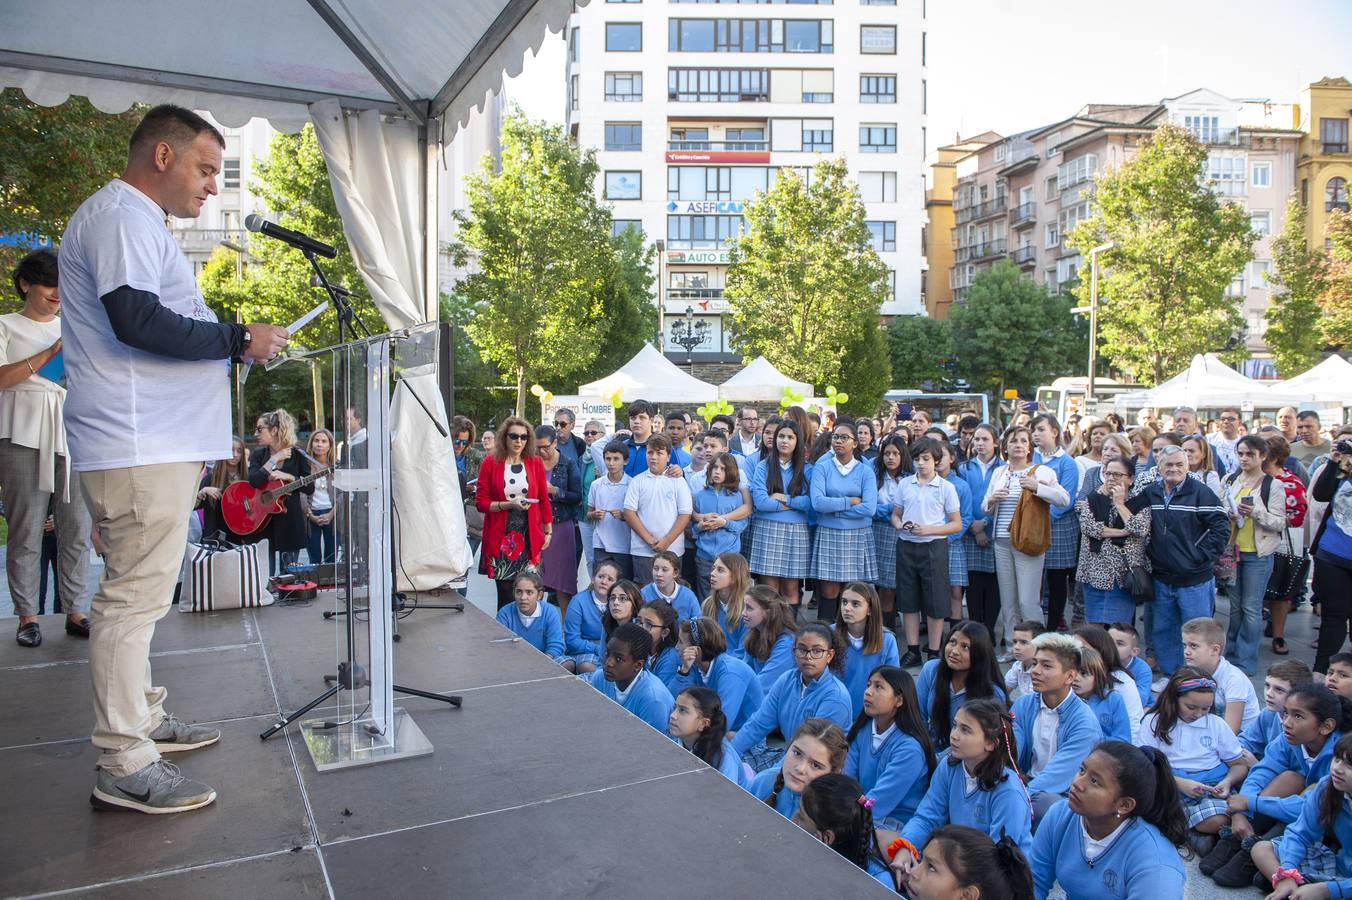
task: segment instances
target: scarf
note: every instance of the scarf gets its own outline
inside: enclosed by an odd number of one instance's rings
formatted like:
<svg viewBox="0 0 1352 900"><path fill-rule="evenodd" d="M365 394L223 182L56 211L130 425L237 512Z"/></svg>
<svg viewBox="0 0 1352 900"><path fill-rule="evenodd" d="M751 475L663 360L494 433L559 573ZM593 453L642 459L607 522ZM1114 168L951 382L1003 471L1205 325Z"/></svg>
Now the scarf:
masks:
<svg viewBox="0 0 1352 900"><path fill-rule="evenodd" d="M1096 490L1087 496L1088 506L1096 521L1103 523L1107 527L1120 528L1125 527L1115 505L1110 497ZM1100 553L1104 542L1103 539L1088 538L1089 548L1092 553ZM1127 540L1123 536L1109 539L1114 545L1120 548L1124 546Z"/></svg>

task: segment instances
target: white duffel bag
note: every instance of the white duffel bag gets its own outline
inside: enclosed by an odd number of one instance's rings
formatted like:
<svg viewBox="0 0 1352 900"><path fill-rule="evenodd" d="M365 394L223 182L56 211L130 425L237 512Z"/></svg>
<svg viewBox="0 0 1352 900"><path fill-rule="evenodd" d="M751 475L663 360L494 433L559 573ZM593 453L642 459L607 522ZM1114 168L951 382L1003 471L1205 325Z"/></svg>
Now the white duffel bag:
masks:
<svg viewBox="0 0 1352 900"><path fill-rule="evenodd" d="M267 589L269 548L267 540L240 546L221 540L207 540L200 543L189 543L182 589L178 606L181 613L204 612L273 605L274 598Z"/></svg>

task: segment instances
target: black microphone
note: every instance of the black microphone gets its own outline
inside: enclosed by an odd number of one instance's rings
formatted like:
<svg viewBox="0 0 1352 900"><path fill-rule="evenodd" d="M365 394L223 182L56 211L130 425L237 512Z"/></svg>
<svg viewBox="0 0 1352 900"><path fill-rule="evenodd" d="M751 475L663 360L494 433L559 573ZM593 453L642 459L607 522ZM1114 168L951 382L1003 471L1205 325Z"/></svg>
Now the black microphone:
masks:
<svg viewBox="0 0 1352 900"><path fill-rule="evenodd" d="M351 291L342 286L330 284L326 288L341 296L346 297L351 297ZM311 276L310 282L310 286L314 288L323 288L327 286L324 283L317 274Z"/></svg>
<svg viewBox="0 0 1352 900"><path fill-rule="evenodd" d="M337 251L333 246L320 242L304 234L284 228L255 213L245 217L245 227L252 232L257 232L281 241L301 250L326 258L335 258Z"/></svg>

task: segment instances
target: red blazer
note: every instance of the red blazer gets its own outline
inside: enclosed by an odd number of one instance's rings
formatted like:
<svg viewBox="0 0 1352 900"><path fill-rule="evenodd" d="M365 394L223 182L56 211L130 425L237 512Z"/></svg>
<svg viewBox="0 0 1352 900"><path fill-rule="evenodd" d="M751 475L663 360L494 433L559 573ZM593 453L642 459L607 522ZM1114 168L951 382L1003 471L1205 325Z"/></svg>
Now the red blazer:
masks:
<svg viewBox="0 0 1352 900"><path fill-rule="evenodd" d="M505 493L504 464L491 454L482 463L479 471L476 492L476 507L484 516L482 543L486 558L495 555L504 535L508 516L508 511L490 511L490 503L507 501ZM548 493L545 468L539 457L524 457L529 497L541 501L530 506L527 512L530 563L538 566L544 542L544 524L553 522L552 507Z"/></svg>

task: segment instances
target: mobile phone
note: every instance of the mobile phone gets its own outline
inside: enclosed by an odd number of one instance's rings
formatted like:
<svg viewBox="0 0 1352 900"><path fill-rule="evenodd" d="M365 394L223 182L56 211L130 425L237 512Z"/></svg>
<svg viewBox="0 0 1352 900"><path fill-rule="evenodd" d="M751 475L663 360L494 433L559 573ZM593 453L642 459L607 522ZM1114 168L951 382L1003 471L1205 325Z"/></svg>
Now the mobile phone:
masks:
<svg viewBox="0 0 1352 900"><path fill-rule="evenodd" d="M1345 455L1352 455L1352 440L1343 439L1336 442L1333 449L1340 454Z"/></svg>
<svg viewBox="0 0 1352 900"><path fill-rule="evenodd" d="M1036 400L1030 400L1022 402L1022 407L1025 412L1032 414L1038 412L1038 404Z"/></svg>
<svg viewBox="0 0 1352 900"><path fill-rule="evenodd" d="M903 402L898 402L896 409L896 415L899 420L910 420L913 410L912 404Z"/></svg>

